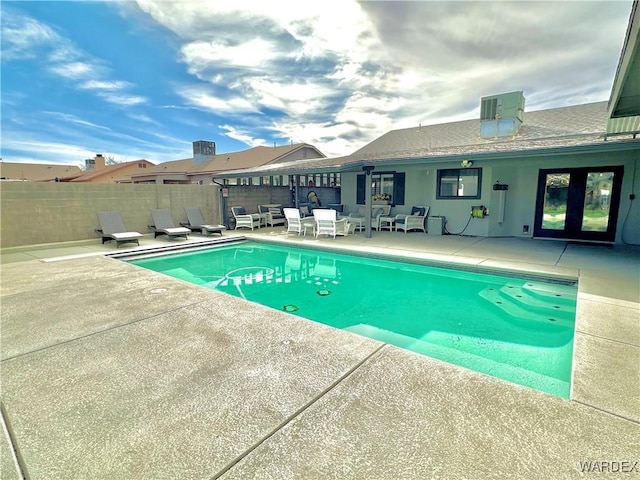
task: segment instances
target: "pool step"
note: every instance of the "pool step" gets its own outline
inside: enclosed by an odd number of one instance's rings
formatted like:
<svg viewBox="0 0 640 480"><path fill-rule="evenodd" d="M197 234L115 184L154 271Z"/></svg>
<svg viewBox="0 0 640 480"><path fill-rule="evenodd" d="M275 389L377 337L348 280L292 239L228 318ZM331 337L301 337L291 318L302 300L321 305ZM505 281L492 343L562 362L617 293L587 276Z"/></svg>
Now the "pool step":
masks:
<svg viewBox="0 0 640 480"><path fill-rule="evenodd" d="M572 327L575 322L575 303L561 302L555 301L555 297L550 297L546 302L540 298L530 295L527 290L517 286L505 286L499 289L489 287L481 291L479 295L493 305L513 317L519 319L540 322L546 322L567 327Z"/></svg>
<svg viewBox="0 0 640 480"><path fill-rule="evenodd" d="M359 324L344 328L344 330L393 345L456 365L512 382L565 398L569 397L569 382L560 380L525 368L499 362L468 352L418 339L365 324Z"/></svg>
<svg viewBox="0 0 640 480"><path fill-rule="evenodd" d="M521 288L525 291L533 295L553 301L562 302L575 303L577 296L577 289L575 285L570 285L554 283L540 282L535 282L531 281L524 284Z"/></svg>

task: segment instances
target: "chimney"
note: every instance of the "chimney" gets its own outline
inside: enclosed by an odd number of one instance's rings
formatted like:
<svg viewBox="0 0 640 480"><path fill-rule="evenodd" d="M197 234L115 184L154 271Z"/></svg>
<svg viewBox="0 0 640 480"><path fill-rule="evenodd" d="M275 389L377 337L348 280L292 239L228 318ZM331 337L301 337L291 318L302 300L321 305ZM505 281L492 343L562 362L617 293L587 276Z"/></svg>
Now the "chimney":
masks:
<svg viewBox="0 0 640 480"><path fill-rule="evenodd" d="M95 170L97 171L105 168L105 159L102 154L96 154L94 161L95 163Z"/></svg>

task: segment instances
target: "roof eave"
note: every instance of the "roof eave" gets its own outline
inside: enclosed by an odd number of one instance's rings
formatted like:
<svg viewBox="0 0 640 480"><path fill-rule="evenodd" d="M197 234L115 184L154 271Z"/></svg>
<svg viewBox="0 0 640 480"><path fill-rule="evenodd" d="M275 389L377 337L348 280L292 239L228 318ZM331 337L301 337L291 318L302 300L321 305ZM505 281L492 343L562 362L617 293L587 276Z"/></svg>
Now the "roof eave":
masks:
<svg viewBox="0 0 640 480"><path fill-rule="evenodd" d="M608 107L609 118L616 118L640 115L640 25L638 4L638 0L633 1L628 28L615 76Z"/></svg>

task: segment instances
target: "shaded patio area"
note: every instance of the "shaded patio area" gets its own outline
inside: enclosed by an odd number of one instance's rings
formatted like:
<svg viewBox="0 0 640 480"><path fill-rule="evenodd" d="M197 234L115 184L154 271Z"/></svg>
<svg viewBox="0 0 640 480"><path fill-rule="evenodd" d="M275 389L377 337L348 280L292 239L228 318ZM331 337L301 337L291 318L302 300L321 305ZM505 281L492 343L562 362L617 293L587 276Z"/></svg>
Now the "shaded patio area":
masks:
<svg viewBox="0 0 640 480"><path fill-rule="evenodd" d="M282 228L224 232L224 238L240 234L248 238L435 261L579 278L572 399L565 400L430 358L145 270L103 255L116 249L97 240L1 250L2 354L2 478L134 478L138 479L327 478L580 478L586 462L637 462L640 449L640 247L607 246L513 238L485 238L375 232L369 240L360 234L332 239L285 235ZM184 242L143 237L139 249ZM209 239L193 234L188 242L195 244Z"/></svg>

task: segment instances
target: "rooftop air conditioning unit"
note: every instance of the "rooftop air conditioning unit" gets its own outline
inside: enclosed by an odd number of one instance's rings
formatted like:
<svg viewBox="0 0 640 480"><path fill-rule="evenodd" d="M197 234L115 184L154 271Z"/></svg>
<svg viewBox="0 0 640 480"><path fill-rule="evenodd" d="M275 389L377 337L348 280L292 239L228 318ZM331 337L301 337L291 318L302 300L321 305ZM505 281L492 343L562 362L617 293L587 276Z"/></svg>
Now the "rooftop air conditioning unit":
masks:
<svg viewBox="0 0 640 480"><path fill-rule="evenodd" d="M195 163L199 164L204 163L210 161L214 157L216 153L215 142L209 141L203 141L201 140L193 142L193 158Z"/></svg>
<svg viewBox="0 0 640 480"><path fill-rule="evenodd" d="M514 92L484 97L481 98L480 120L481 120L481 138L498 138L512 136L518 132L523 122L523 117L525 101L522 90Z"/></svg>

